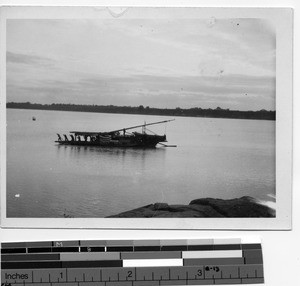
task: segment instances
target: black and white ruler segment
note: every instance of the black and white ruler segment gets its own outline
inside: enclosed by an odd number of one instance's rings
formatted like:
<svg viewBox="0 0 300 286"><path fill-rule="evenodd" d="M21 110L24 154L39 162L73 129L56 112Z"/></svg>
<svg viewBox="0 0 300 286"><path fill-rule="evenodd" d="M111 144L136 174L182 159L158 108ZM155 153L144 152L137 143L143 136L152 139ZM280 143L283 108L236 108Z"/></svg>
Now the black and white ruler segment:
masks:
<svg viewBox="0 0 300 286"><path fill-rule="evenodd" d="M262 247L260 243L245 243L238 239L206 239L184 240L94 240L15 242L1 243L1 286L132 286L183 285L240 284L264 284Z"/></svg>

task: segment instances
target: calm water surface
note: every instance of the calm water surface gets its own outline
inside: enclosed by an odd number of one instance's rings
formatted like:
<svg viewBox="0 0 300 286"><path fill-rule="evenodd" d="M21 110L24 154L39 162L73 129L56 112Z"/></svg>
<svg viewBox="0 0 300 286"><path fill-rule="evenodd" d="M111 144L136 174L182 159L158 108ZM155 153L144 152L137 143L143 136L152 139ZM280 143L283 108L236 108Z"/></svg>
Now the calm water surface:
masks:
<svg viewBox="0 0 300 286"><path fill-rule="evenodd" d="M166 133L169 144L176 144L178 148L167 148L161 147L146 150L66 146L58 146L54 142L57 138L56 133L65 134L72 130L85 131L107 131L150 122L169 119L169 117L136 115L110 114L7 109L7 217L104 217L156 202L166 202L170 204L187 204L193 199L209 197L230 199L247 195L263 201L275 201L275 121L175 117L176 120L167 124L151 126L151 130L159 134ZM32 116L36 117L36 121L32 121Z"/></svg>

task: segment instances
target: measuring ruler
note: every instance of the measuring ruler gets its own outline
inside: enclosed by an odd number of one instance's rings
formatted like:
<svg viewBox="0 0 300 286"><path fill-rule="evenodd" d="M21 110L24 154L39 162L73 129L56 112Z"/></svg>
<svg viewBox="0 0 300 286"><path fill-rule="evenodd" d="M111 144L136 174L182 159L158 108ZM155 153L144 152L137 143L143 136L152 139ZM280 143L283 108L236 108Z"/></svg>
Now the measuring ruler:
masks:
<svg viewBox="0 0 300 286"><path fill-rule="evenodd" d="M264 283L262 249L260 243L242 243L240 239L202 239L198 240L123 240L57 241L22 242L1 243L1 286L8 286L137 286L178 285L242 284L257 284Z"/></svg>

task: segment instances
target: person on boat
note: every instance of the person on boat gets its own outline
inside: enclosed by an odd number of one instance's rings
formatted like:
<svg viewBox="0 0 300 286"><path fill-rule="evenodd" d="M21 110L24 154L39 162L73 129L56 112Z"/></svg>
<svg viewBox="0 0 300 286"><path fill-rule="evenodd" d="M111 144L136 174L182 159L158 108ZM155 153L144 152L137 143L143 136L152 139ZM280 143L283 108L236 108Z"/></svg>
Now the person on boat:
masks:
<svg viewBox="0 0 300 286"><path fill-rule="evenodd" d="M79 135L78 134L77 138L80 143L81 141L81 139Z"/></svg>
<svg viewBox="0 0 300 286"><path fill-rule="evenodd" d="M73 135L69 135L71 136L71 141L75 141L75 139Z"/></svg>
<svg viewBox="0 0 300 286"><path fill-rule="evenodd" d="M69 140L66 134L64 134L65 141L69 141Z"/></svg>
<svg viewBox="0 0 300 286"><path fill-rule="evenodd" d="M58 135L57 133L58 137L58 141L62 141L62 139L59 133Z"/></svg>

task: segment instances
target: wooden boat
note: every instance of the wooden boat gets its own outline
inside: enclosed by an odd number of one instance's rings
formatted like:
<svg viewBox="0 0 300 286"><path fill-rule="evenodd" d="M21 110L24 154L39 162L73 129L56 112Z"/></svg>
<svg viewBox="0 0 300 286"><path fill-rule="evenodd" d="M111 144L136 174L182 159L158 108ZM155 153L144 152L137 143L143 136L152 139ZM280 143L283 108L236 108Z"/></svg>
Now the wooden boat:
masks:
<svg viewBox="0 0 300 286"><path fill-rule="evenodd" d="M61 145L91 146L114 147L120 147L127 148L125 147L138 148L155 148L158 143L166 147L176 147L174 146L166 145L161 142L166 142L166 134L162 135L152 134L146 133L146 126L164 123L169 122L174 120L173 118L172 120L168 120L156 122L124 128L112 131L106 132L93 132L71 131L69 137L65 134L63 134L63 138L59 133L58 136L58 140L55 142ZM142 127L142 132L128 132L128 130L136 129Z"/></svg>

